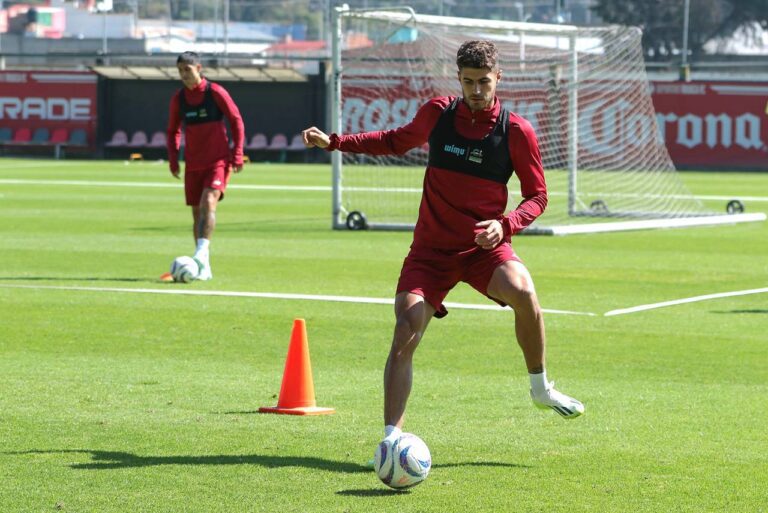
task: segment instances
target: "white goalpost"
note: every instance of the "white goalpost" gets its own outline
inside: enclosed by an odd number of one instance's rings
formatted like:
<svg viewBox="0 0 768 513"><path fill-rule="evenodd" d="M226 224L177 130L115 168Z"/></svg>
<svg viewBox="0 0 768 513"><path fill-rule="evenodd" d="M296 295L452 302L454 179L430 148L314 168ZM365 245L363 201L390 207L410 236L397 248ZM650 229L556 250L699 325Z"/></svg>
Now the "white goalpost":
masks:
<svg viewBox="0 0 768 513"><path fill-rule="evenodd" d="M461 95L455 60L458 45L469 39L491 39L499 46L502 77L496 93L508 109L530 120L538 136L550 198L547 211L523 233L563 234L718 224L765 220L765 213L719 215L696 198L686 189L670 158L659 133L644 66L639 28L616 26L583 28L566 25L553 25L421 15L406 7L389 10L351 10L345 7L334 9L332 83L330 90L331 130L339 134L396 128L409 122L419 107L432 97ZM332 153L333 181L333 228L413 229L417 215L428 151L424 146L402 155L378 156ZM517 179L510 179L508 211L521 201Z"/></svg>

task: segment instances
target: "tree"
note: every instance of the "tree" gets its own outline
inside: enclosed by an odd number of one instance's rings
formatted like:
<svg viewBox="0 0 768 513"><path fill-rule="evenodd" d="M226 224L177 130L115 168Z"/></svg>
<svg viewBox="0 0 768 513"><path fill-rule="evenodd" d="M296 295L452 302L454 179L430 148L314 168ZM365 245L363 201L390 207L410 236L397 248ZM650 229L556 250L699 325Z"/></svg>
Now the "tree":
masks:
<svg viewBox="0 0 768 513"><path fill-rule="evenodd" d="M597 0L594 10L605 22L638 26L643 29L643 46L647 57L651 59L666 59L681 52L683 35L684 0ZM756 22L768 29L768 0L690 0L690 8L688 42L689 51L695 57L701 54L703 45L713 37L727 37L733 34L737 29L750 22Z"/></svg>

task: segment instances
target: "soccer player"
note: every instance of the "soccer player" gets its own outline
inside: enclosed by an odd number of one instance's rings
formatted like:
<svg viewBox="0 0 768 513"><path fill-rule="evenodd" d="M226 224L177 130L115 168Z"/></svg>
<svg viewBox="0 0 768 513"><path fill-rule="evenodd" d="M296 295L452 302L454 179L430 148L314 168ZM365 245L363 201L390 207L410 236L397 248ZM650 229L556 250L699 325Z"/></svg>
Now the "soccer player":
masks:
<svg viewBox="0 0 768 513"><path fill-rule="evenodd" d="M180 178L179 155L182 123L184 125L185 145L185 170L184 177L186 204L191 206L193 217L193 233L196 243L194 257L200 266L199 280L209 280L213 277L210 264L209 253L210 240L216 224L216 208L219 201L223 200L225 190L230 178L231 169L239 173L243 167L244 125L238 108L226 90L218 84L210 82L201 74L202 67L199 55L193 52L183 52L177 59L178 72L184 86L171 98L167 131L167 146L170 172L175 178ZM224 118L228 121L232 136L232 146L231 150Z"/></svg>
<svg viewBox="0 0 768 513"><path fill-rule="evenodd" d="M393 443L400 434L412 383L412 357L432 317L440 318L448 314L443 301L449 291L461 280L500 304L511 306L515 314L515 333L529 373L531 399L536 406L551 409L568 419L580 416L584 411L582 403L556 390L547 377L545 367L545 331L542 313L530 274L510 245L510 238L534 221L547 206L547 192L537 139L530 123L502 106L495 93L501 74L496 46L490 41L468 41L461 45L457 54L458 78L463 95L433 98L423 105L409 124L396 129L347 135L327 134L313 126L302 132L305 146L373 155L400 154L429 142L429 158L424 180L423 193L410 251L404 261L396 291L394 336L384 372L384 399L385 443ZM519 178L523 200L513 211L504 214L508 198L507 183L513 172Z"/></svg>

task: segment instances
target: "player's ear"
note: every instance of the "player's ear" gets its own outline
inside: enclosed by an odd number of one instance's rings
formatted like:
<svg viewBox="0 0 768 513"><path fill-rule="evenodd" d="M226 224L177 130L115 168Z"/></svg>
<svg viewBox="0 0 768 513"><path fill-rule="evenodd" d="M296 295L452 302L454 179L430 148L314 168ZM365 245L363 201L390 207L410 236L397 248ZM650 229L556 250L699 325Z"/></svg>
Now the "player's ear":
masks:
<svg viewBox="0 0 768 513"><path fill-rule="evenodd" d="M502 76L502 73L501 69L498 69L496 73L496 77L497 81L500 81Z"/></svg>

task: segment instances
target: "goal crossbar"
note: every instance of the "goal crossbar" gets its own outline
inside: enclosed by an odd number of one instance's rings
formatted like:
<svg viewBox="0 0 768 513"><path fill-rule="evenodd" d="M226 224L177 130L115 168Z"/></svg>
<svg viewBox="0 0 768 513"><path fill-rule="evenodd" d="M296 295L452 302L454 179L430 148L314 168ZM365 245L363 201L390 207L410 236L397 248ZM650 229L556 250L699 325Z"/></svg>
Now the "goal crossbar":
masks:
<svg viewBox="0 0 768 513"><path fill-rule="evenodd" d="M496 94L509 110L517 113L532 123L538 137L551 202L546 212L522 233L555 235L765 221L765 214L719 213L692 195L677 173L662 140L651 100L638 27L583 27L425 15L406 6L389 9L352 9L341 7L333 10L332 75L329 96L331 131L341 134L393 129L408 123L418 108L431 97L461 95L456 78L455 51L467 39L492 39L499 48L504 73ZM333 228L407 230L414 228L428 151L424 146L396 156L365 156L332 152L332 221ZM516 193L517 181L512 179L507 210L514 209L520 198ZM362 33L371 44L354 47L346 36Z"/></svg>

